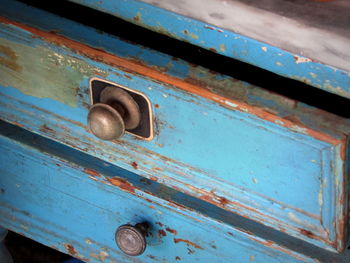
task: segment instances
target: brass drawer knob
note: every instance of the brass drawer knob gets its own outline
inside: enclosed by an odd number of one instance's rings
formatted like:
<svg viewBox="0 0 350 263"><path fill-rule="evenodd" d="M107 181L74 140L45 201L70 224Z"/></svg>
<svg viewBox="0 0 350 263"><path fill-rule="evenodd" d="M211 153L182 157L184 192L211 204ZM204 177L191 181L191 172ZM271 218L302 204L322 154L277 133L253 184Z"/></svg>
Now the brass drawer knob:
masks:
<svg viewBox="0 0 350 263"><path fill-rule="evenodd" d="M141 114L138 105L129 93L121 89L110 86L103 89L100 95L100 103L95 104L90 108L88 116L88 125L92 133L97 137L103 140L115 140L119 138L124 134L125 130L131 130L136 128L140 124Z"/></svg>
<svg viewBox="0 0 350 263"><path fill-rule="evenodd" d="M120 226L117 230L115 235L115 239L118 246L125 254L132 256L136 256L140 255L145 251L146 247L146 241L145 236L147 232L148 226L146 223L141 223L139 224L134 225L136 226L128 225L130 224Z"/></svg>

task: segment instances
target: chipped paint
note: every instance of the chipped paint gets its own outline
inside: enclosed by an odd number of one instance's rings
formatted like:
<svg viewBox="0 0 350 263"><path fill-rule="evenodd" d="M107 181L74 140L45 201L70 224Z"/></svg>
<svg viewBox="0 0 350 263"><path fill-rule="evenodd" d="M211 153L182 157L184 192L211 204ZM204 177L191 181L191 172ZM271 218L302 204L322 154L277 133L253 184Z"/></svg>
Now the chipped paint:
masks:
<svg viewBox="0 0 350 263"><path fill-rule="evenodd" d="M311 72L309 73L312 78L316 79L317 78L317 74Z"/></svg>
<svg viewBox="0 0 350 263"><path fill-rule="evenodd" d="M282 66L284 65L280 62L276 62L276 65L281 67Z"/></svg>
<svg viewBox="0 0 350 263"><path fill-rule="evenodd" d="M6 46L0 45L0 65L7 67L13 71L21 71L22 69L22 67L21 66L17 64L17 60L18 56L11 48Z"/></svg>
<svg viewBox="0 0 350 263"><path fill-rule="evenodd" d="M163 229L159 229L161 230L158 230L158 237L163 237L167 235L165 231Z"/></svg>
<svg viewBox="0 0 350 263"><path fill-rule="evenodd" d="M318 202L320 207L324 206L323 205L323 183L321 183L320 188L318 195Z"/></svg>
<svg viewBox="0 0 350 263"><path fill-rule="evenodd" d="M190 32L186 29L182 31L183 33L184 34L189 36L194 39L198 39L199 37L199 36L191 32Z"/></svg>
<svg viewBox="0 0 350 263"><path fill-rule="evenodd" d="M275 123L283 126L284 124L284 122L280 120L275 120Z"/></svg>
<svg viewBox="0 0 350 263"><path fill-rule="evenodd" d="M77 255L77 252L73 246L69 244L64 244L64 246L66 250L69 254L73 256Z"/></svg>
<svg viewBox="0 0 350 263"><path fill-rule="evenodd" d="M118 187L119 188L128 192L133 193L135 192L136 187L135 187L130 183L128 181L118 177L115 177L111 178L107 178L107 181L111 184Z"/></svg>
<svg viewBox="0 0 350 263"><path fill-rule="evenodd" d="M92 240L90 239L85 239L85 243L89 245L93 244L92 243Z"/></svg>
<svg viewBox="0 0 350 263"><path fill-rule="evenodd" d="M139 23L142 22L142 16L141 12L137 12L135 16L133 18L134 21Z"/></svg>
<svg viewBox="0 0 350 263"><path fill-rule="evenodd" d="M96 72L102 72L79 59L61 55L44 46L36 46L32 47L28 45L24 45L0 38L0 53L6 53L6 57L0 56L0 70L7 78L0 78L0 85L13 87L28 95L40 98L50 98L73 107L77 107L77 100L76 91L83 79L94 76ZM49 78L51 81L44 81Z"/></svg>
<svg viewBox="0 0 350 263"><path fill-rule="evenodd" d="M109 255L107 252L102 250L102 252L101 250L98 254L94 253L90 253L90 257L94 258L100 261L105 261Z"/></svg>
<svg viewBox="0 0 350 263"><path fill-rule="evenodd" d="M221 52L225 52L226 51L226 47L225 44L221 44L219 45L220 49Z"/></svg>
<svg viewBox="0 0 350 263"><path fill-rule="evenodd" d="M177 235L177 231L174 229L172 229L168 227L166 227L166 231L174 235Z"/></svg>
<svg viewBox="0 0 350 263"><path fill-rule="evenodd" d="M293 257L298 260L305 262L307 260L300 255L285 247L281 246L280 246L274 242L270 240L262 240L251 236L250 239L263 245L282 252Z"/></svg>
<svg viewBox="0 0 350 263"><path fill-rule="evenodd" d="M101 177L101 174L100 174L96 171L92 169L86 168L84 168L84 172L88 174L93 177Z"/></svg>
<svg viewBox="0 0 350 263"><path fill-rule="evenodd" d="M308 58L299 56L298 55L294 55L294 59L296 64L305 63L312 62L312 60Z"/></svg>
<svg viewBox="0 0 350 263"><path fill-rule="evenodd" d="M173 77L148 67L144 65L135 63L126 59L121 58L97 49L92 48L80 43L55 34L45 32L38 29L32 28L13 21L8 20L0 17L0 22L15 25L43 38L50 42L70 48L71 50L95 60L104 62L109 65L125 68L130 71L131 70L138 74L144 75L150 78L169 84L173 85L183 90L214 101L227 107L227 101L229 101L239 106L234 108L243 111L248 108L250 113L255 115L258 117L271 122L275 122L275 120L280 120L284 122L284 127L290 128L294 131L309 135L316 139L335 144L342 143L339 140L320 132L304 127L295 127L295 125L292 121L288 121L264 110L258 107L251 106L245 103L230 99L223 96L220 96L205 88L211 87L209 85L204 88L198 85L191 84L190 78L185 80ZM210 77L206 79L208 84L210 84ZM226 78L227 83L232 83Z"/></svg>
<svg viewBox="0 0 350 263"><path fill-rule="evenodd" d="M222 204L220 205L226 206L226 205L228 202L228 200L224 198L219 198L218 196L217 200ZM236 104L240 111L245 111L247 110L249 106L245 107L244 104L239 104L241 105ZM214 100L219 100L223 97L217 96L213 97L209 99L216 101ZM193 85L196 87L203 88L199 85ZM306 129L305 132L310 132L310 129ZM288 125L288 123L286 124L283 122L284 123L280 125ZM227 101L224 101L225 105L227 105ZM275 122L280 120L279 119L278 119L273 122L277 123ZM57 59L61 59L59 56ZM251 108L250 106L249 110ZM294 122L293 120L292 123Z"/></svg>
<svg viewBox="0 0 350 263"><path fill-rule="evenodd" d="M299 219L294 213L290 212L289 211L288 216L289 218L296 223L301 224L303 223L302 220Z"/></svg>
<svg viewBox="0 0 350 263"><path fill-rule="evenodd" d="M267 52L268 48L267 50L267 47L264 46L260 48L265 52Z"/></svg>
<svg viewBox="0 0 350 263"><path fill-rule="evenodd" d="M135 161L131 163L131 165L134 169L138 169L138 165Z"/></svg>
<svg viewBox="0 0 350 263"><path fill-rule="evenodd" d="M189 246L192 246L198 249L203 249L201 246L191 241L183 239L178 238L174 238L174 242L176 243L180 243L181 242L185 243Z"/></svg>

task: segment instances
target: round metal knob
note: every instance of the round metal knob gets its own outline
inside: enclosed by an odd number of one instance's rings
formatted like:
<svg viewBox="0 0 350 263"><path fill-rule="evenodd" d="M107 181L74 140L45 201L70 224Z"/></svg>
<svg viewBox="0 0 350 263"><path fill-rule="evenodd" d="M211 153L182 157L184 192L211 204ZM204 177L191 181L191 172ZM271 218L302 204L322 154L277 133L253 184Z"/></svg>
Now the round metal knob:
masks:
<svg viewBox="0 0 350 263"><path fill-rule="evenodd" d="M98 103L91 107L88 115L88 119L89 127L93 134L97 137L104 140L112 140L120 138L125 132L125 127L123 119L119 112L112 107L106 104Z"/></svg>
<svg viewBox="0 0 350 263"><path fill-rule="evenodd" d="M88 115L88 124L91 131L98 138L105 140L115 140L121 137L127 128L127 130L135 129L139 124L141 120L141 114L138 105L129 93L122 89L110 86L105 88L104 88L100 95L100 103L93 104Z"/></svg>
<svg viewBox="0 0 350 263"><path fill-rule="evenodd" d="M132 256L136 256L140 255L145 251L146 247L146 241L145 236L147 229L147 225L145 224L138 224L134 226L130 225L123 225L118 228L115 235L115 239L118 246L125 254Z"/></svg>

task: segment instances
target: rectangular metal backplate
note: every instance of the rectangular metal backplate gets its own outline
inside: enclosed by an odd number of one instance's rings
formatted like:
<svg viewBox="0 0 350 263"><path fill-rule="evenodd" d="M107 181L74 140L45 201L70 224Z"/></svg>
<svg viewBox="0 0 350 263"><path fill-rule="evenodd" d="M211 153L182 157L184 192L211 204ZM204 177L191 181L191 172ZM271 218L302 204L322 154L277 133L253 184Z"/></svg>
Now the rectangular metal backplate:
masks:
<svg viewBox="0 0 350 263"><path fill-rule="evenodd" d="M141 121L138 127L132 130L126 130L126 132L135 136L140 139L147 140L153 140L153 131L152 112L151 103L149 99L143 94L137 91L118 84L114 83L104 80L96 78L92 78L90 81L90 87L91 103L92 105L96 103L100 102L100 95L103 89L108 86L112 86L123 89L130 94L139 106L141 114Z"/></svg>

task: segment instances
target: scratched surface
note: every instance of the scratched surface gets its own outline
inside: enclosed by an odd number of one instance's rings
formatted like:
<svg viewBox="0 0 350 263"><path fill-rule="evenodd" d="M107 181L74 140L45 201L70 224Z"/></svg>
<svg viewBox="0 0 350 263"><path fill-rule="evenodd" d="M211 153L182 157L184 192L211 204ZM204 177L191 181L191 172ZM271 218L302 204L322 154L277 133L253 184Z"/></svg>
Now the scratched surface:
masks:
<svg viewBox="0 0 350 263"><path fill-rule="evenodd" d="M177 1L167 0L158 1L154 0L135 1L127 0L120 1L92 0L70 0L122 18L136 24L166 35L200 46L207 49L248 63L268 70L283 76L301 81L316 87L345 97L350 98L350 46L348 21L350 4L347 0L339 0L320 3L322 1L279 1L275 0L253 1L226 1L208 0L204 3L200 0ZM316 27L314 21L323 20ZM313 20L314 16L319 18Z"/></svg>
<svg viewBox="0 0 350 263"><path fill-rule="evenodd" d="M0 166L1 177L0 184L0 224L5 227L87 262L233 262L242 263L251 262L264 263L268 262L277 263L288 262L292 263L317 261L294 252L267 240L260 239L214 220L165 200L158 198L151 193L143 191L117 176L110 178L80 165L35 148L35 136L26 137L31 141L16 142L13 130L11 130L11 139L6 136L6 126L2 126L0 138L0 163L8 165ZM114 240L114 234L118 226L127 223L135 224L139 222L147 222L150 226L145 254L135 258L126 256L118 250ZM65 155L61 147L60 156Z"/></svg>
<svg viewBox="0 0 350 263"><path fill-rule="evenodd" d="M72 81L66 84L74 89L62 104L61 88L57 86L54 79L48 79L44 67L31 77L35 83L45 83L50 92L40 99L36 92L41 87L31 86L23 91L17 84L1 86L1 118L59 141L147 177L151 177L173 187L189 193L224 208L261 222L321 246L341 249L343 244L346 207L343 164L346 138L342 135L350 127L343 121L333 122L333 115L322 114L321 118L327 125L320 125L312 129L294 119L281 118L261 108L252 107L244 102L227 98L180 79L165 75L154 69L116 57L99 50L93 49L51 33L24 27L20 29L3 19L1 44L7 51L12 48L21 50L38 49L40 54L50 54L39 59L45 65L50 65L53 76L58 76L63 69L65 78ZM149 97L153 103L157 136L153 142L140 142L129 136L117 143L100 142L86 131L86 117L89 104L88 79L97 76L131 87L135 87ZM110 37L94 33L83 27L42 14L32 17L45 19L46 24L66 26L80 38L78 32L101 39L106 39L109 46L122 43ZM7 52L0 72L5 80L8 73L22 79L21 70L26 68L17 56L8 56ZM146 50L139 54L149 59L155 54ZM182 71L175 65L172 70L180 76ZM171 59L158 55L166 65ZM199 71L193 76L199 78L205 71ZM310 109L312 119L320 119ZM121 50L132 45L118 46ZM206 141L201 140L204 130ZM81 69L77 78L76 68ZM212 79L210 85L219 82ZM306 201L304 195L310 196ZM245 88L249 85L242 83Z"/></svg>

